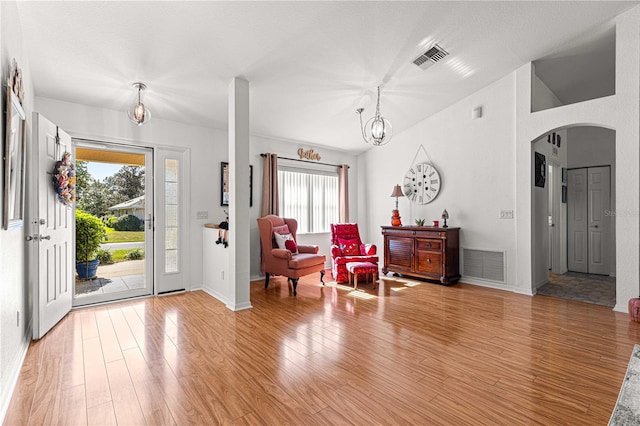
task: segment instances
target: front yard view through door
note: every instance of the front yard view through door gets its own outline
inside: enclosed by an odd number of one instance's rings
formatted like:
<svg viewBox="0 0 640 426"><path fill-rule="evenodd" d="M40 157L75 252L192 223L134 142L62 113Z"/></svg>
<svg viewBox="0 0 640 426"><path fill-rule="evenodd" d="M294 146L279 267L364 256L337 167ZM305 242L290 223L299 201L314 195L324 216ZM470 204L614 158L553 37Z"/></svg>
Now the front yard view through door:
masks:
<svg viewBox="0 0 640 426"><path fill-rule="evenodd" d="M74 305L82 305L151 294L150 266L152 258L152 223L147 219L152 217L150 194L145 191L153 186L147 183L150 178L151 150L91 143L83 141L76 148L77 202L75 212L76 275L74 297Z"/></svg>

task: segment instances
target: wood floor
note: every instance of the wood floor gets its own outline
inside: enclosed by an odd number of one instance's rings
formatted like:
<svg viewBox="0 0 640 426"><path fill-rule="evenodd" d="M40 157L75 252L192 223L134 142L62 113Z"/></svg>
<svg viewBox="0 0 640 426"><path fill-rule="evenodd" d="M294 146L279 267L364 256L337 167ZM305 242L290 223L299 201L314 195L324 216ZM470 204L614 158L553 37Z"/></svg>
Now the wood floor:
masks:
<svg viewBox="0 0 640 426"><path fill-rule="evenodd" d="M355 292L344 286L318 285L318 274L301 280L295 299L284 278L272 279L266 291L260 281L251 284L252 309L235 313L202 291L179 295L147 299L73 311L42 340L31 344L5 421L7 425L39 424L154 424L367 425L382 424L443 425L523 424L604 425L612 412L634 343L640 341L640 325L606 307L539 296L533 297L462 284L450 287L383 278L375 291L369 282Z"/></svg>

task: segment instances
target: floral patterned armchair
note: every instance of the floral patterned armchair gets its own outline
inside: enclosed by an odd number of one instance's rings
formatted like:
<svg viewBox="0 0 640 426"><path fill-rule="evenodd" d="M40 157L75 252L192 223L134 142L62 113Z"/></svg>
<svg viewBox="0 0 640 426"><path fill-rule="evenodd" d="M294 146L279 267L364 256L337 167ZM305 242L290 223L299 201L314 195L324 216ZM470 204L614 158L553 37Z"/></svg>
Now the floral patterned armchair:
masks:
<svg viewBox="0 0 640 426"><path fill-rule="evenodd" d="M369 244L363 244L359 234L358 225L354 223L345 223L343 224L331 224L331 243L332 275L336 282L341 283L349 282L348 272L345 265L350 262L369 262L378 265L377 246Z"/></svg>

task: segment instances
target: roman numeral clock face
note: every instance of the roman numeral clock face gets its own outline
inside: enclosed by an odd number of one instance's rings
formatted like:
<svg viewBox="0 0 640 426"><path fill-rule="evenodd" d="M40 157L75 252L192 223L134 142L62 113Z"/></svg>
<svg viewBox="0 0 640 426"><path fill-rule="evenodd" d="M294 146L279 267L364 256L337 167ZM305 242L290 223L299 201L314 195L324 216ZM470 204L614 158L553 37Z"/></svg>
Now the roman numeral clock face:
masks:
<svg viewBox="0 0 640 426"><path fill-rule="evenodd" d="M403 192L408 199L419 204L427 204L434 200L437 196L440 190L441 181L439 173L430 163L419 163L410 168L405 175L403 185Z"/></svg>

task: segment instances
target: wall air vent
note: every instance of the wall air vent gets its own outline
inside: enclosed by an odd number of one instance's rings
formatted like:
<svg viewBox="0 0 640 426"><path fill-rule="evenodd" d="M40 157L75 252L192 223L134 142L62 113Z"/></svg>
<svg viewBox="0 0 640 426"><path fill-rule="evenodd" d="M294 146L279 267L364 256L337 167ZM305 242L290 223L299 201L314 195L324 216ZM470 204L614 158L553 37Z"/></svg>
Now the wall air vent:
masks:
<svg viewBox="0 0 640 426"><path fill-rule="evenodd" d="M499 283L505 283L505 251L494 251L463 248L462 252L463 258L462 263L464 276L474 278L478 278Z"/></svg>
<svg viewBox="0 0 640 426"><path fill-rule="evenodd" d="M449 53L443 49L437 44L434 43L426 52L420 55L412 61L417 66L424 70L442 59L448 55Z"/></svg>

